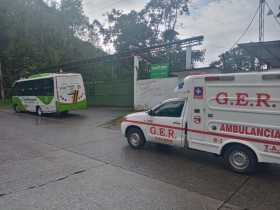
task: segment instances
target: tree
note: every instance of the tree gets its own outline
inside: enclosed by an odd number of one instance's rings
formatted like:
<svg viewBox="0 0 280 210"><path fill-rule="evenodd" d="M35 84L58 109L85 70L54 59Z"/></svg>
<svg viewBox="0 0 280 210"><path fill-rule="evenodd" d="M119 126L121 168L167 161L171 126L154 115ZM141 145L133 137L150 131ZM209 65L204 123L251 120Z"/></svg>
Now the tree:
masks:
<svg viewBox="0 0 280 210"><path fill-rule="evenodd" d="M60 13L61 16L66 27L70 29L72 32L73 33L79 35L84 35L84 34L88 28L89 22L89 20L84 14L82 3L82 0L62 0L59 8L61 12Z"/></svg>
<svg viewBox="0 0 280 210"><path fill-rule="evenodd" d="M104 25L96 19L93 23L93 27L102 39L104 45L112 44L117 52L126 52L130 50L143 48L176 41L179 34L176 30L176 24L179 17L183 15L189 15L188 0L150 0L143 9L139 13L133 10L128 13L124 13L123 11L115 9L106 14L106 21ZM185 66L185 50L180 46L167 46L164 51L152 52L147 52L145 56L148 60L159 63L160 62L169 63L171 69L178 69L182 70ZM203 61L205 52L203 51L194 51L193 54L194 61Z"/></svg>
<svg viewBox="0 0 280 210"><path fill-rule="evenodd" d="M14 80L33 73L34 68L56 65L66 62L94 57L104 55L103 51L93 46L89 41L92 28L90 27L88 19L84 16L81 4L81 0L63 0L60 5L54 4L52 0L47 3L43 0L1 0L0 15L0 55L3 66L3 72L5 83L5 88L10 87Z"/></svg>
<svg viewBox="0 0 280 210"><path fill-rule="evenodd" d="M152 37L154 36L153 32L141 19L139 15L136 11L132 11L128 14L124 14L118 10L112 10L112 12L107 14L108 27L107 28L100 23L96 20L94 23L99 29L99 33L103 36L105 45L109 43L113 44L117 52L121 52L126 51L132 48L143 48L149 46L151 42Z"/></svg>
<svg viewBox="0 0 280 210"><path fill-rule="evenodd" d="M152 28L155 32L157 37L161 37L162 33L168 32L168 33L172 32L174 38L174 36L177 32L175 31L177 22L179 16L185 15L189 15L189 7L188 5L189 1L187 0L151 0L140 13L143 18L150 28Z"/></svg>
<svg viewBox="0 0 280 210"><path fill-rule="evenodd" d="M114 9L109 13L106 14L107 19L106 24L102 24L96 19L93 23L94 27L97 28L98 32L102 37L105 45L109 43L113 44L115 48L118 52L128 50L129 46L140 47L146 47L166 42L170 42L177 39L178 32L175 31L177 20L180 15L189 15L188 0L151 0L147 4L144 9L139 12L133 11L133 10L126 14L119 10Z"/></svg>

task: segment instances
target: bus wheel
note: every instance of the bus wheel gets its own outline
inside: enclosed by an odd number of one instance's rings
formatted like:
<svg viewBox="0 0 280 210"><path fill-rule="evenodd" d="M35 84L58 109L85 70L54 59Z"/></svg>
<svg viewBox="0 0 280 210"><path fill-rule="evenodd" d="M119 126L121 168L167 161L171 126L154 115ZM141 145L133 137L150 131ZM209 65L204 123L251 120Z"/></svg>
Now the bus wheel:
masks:
<svg viewBox="0 0 280 210"><path fill-rule="evenodd" d="M225 162L226 166L234 172L246 174L254 172L256 168L257 162L257 158L253 151L250 149L244 146L240 145L235 145L233 146L232 146L227 149L226 150L223 155Z"/></svg>
<svg viewBox="0 0 280 210"><path fill-rule="evenodd" d="M145 138L141 130L137 128L133 127L131 129L130 127L128 131L127 132L127 139L130 146L135 149L139 149L143 147L145 143Z"/></svg>
<svg viewBox="0 0 280 210"><path fill-rule="evenodd" d="M13 107L15 112L18 113L20 113L22 111L20 110L18 105L14 105Z"/></svg>
<svg viewBox="0 0 280 210"><path fill-rule="evenodd" d="M36 110L37 117L38 116L42 116L43 114L43 112L40 106L38 106Z"/></svg>
<svg viewBox="0 0 280 210"><path fill-rule="evenodd" d="M69 112L70 111L64 111L59 113L61 117L62 116L67 116Z"/></svg>

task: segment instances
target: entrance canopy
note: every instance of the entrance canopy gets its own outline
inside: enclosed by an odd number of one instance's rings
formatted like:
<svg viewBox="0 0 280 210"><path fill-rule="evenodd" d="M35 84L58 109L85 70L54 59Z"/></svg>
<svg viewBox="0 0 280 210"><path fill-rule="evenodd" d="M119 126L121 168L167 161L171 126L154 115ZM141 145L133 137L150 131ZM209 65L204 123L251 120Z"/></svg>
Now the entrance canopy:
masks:
<svg viewBox="0 0 280 210"><path fill-rule="evenodd" d="M242 48L248 52L248 53L257 58L262 62L266 64L271 68L279 68L280 66L280 40L275 40L277 41L257 42L255 42L238 44L239 47Z"/></svg>

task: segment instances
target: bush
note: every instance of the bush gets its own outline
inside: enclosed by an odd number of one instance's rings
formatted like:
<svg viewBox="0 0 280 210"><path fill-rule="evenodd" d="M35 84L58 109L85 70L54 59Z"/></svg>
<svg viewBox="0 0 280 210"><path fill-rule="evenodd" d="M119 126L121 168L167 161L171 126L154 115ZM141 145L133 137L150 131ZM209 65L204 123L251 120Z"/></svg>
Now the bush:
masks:
<svg viewBox="0 0 280 210"><path fill-rule="evenodd" d="M12 104L12 100L10 99L0 99L0 107L10 107Z"/></svg>

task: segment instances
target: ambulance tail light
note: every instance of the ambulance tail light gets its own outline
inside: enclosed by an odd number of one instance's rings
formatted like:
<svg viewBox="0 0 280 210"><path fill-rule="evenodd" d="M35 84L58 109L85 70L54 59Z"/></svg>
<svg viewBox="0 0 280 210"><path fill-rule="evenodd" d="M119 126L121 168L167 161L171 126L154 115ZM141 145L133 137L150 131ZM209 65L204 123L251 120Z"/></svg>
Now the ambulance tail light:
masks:
<svg viewBox="0 0 280 210"><path fill-rule="evenodd" d="M212 81L232 81L236 78L233 76L207 76L209 77L205 77L205 81L211 82Z"/></svg>

